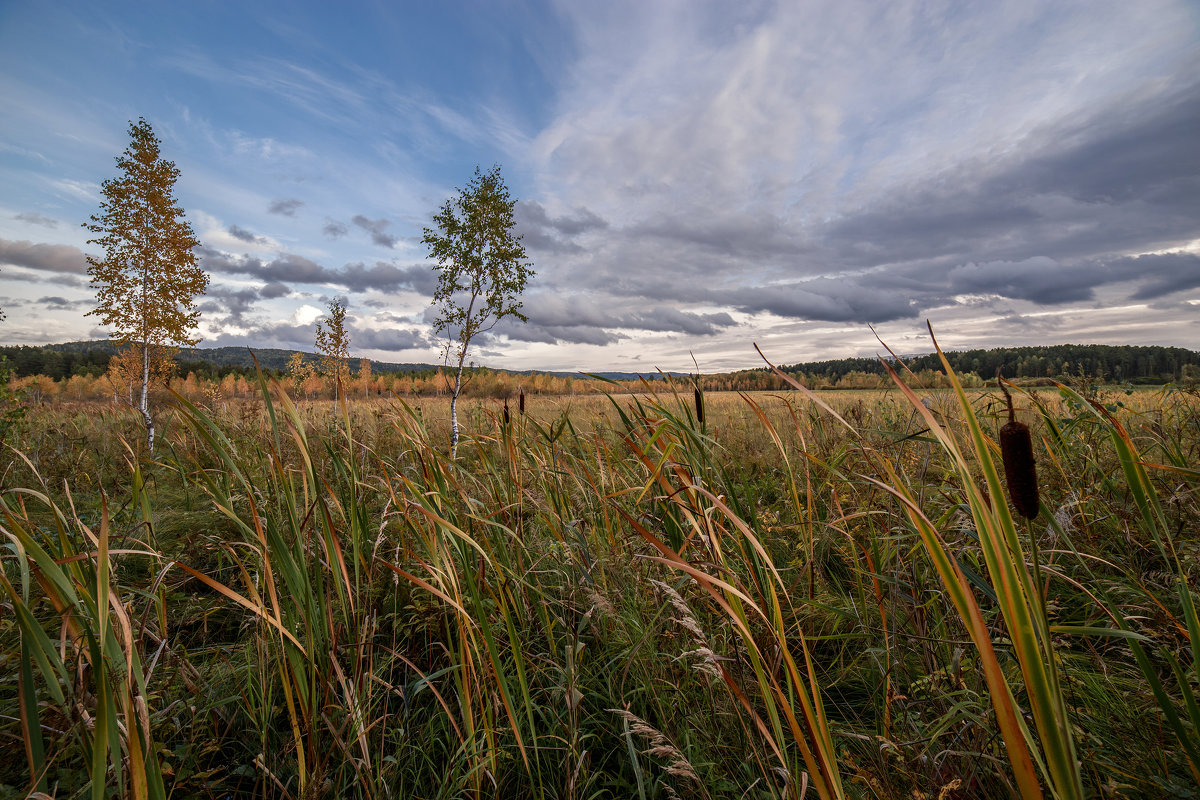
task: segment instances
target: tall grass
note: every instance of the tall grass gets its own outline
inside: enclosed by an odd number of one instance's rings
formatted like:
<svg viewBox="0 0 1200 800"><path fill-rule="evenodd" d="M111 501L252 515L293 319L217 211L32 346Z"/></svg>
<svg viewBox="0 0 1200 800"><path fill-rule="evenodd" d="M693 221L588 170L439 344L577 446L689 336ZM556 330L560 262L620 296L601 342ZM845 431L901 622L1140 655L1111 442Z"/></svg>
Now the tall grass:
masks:
<svg viewBox="0 0 1200 800"><path fill-rule="evenodd" d="M1022 394L1043 481L1043 509L1031 525L1014 522L998 465L999 397L964 390L947 367L951 390L932 393L893 371L894 391L832 399L805 391L722 397L666 382L602 401L579 399L508 415L500 405L471 406L458 460L445 457L446 428L421 404L298 406L277 383L261 380L258 405L208 410L179 397L157 462L124 448L116 421L43 423L101 443L127 467L62 482L81 455L55 451L30 418L13 461L0 500L5 598L0 733L21 744L25 757L0 768L0 784L22 794L245 797L992 797L1173 796L1200 782L1197 613L1197 397L1175 392L1135 410L1063 386L1057 396Z"/></svg>

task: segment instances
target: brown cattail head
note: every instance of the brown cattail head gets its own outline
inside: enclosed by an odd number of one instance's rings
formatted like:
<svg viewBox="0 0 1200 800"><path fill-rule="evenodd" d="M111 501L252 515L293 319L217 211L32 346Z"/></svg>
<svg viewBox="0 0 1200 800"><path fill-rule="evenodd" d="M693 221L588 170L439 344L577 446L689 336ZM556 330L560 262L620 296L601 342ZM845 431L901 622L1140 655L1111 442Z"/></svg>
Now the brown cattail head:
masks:
<svg viewBox="0 0 1200 800"><path fill-rule="evenodd" d="M696 412L696 417L699 424L703 426L705 422L705 416L703 399L703 395L699 387L694 389L694 401Z"/></svg>
<svg viewBox="0 0 1200 800"><path fill-rule="evenodd" d="M1001 381L1008 406L1009 420L1000 430L1000 445L1010 499L1017 512L1027 519L1033 519L1038 515L1040 503L1031 434L1027 425L1016 420L1011 397Z"/></svg>
<svg viewBox="0 0 1200 800"><path fill-rule="evenodd" d="M505 399L503 409L503 422L506 427L510 424L510 412L507 398Z"/></svg>
<svg viewBox="0 0 1200 800"><path fill-rule="evenodd" d="M525 394L522 389L519 394L519 413L524 415L525 411Z"/></svg>

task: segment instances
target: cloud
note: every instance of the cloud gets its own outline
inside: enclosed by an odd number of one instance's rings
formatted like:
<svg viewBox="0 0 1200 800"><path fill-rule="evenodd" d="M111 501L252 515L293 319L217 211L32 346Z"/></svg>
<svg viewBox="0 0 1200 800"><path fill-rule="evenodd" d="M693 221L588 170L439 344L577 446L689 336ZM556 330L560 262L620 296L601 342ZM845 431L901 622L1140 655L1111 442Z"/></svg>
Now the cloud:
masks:
<svg viewBox="0 0 1200 800"><path fill-rule="evenodd" d="M973 293L993 294L1008 298L1029 300L1044 305L1053 305L1090 300L1094 297L1095 268L1085 264L1066 267L1043 255L1016 262L998 261L977 264L970 263L953 268L949 273L949 284L951 291L964 294Z"/></svg>
<svg viewBox="0 0 1200 800"><path fill-rule="evenodd" d="M354 292L364 292L373 290L390 292L406 290L431 295L436 282L436 276L430 268L423 264L403 266L381 261L370 266L360 263L347 264L340 270L331 269L300 255L285 253L268 262L250 255L237 256L202 247L197 251L202 264L210 273L246 275L268 282L273 293L297 284L332 284Z"/></svg>
<svg viewBox="0 0 1200 800"><path fill-rule="evenodd" d="M58 227L58 221L35 212L23 212L14 215L14 219L32 224L54 229Z"/></svg>
<svg viewBox="0 0 1200 800"><path fill-rule="evenodd" d="M69 179L58 179L50 181L51 188L59 195L75 201L82 200L91 203L99 202L100 196L100 186L94 183Z"/></svg>
<svg viewBox="0 0 1200 800"><path fill-rule="evenodd" d="M608 223L597 215L586 208L576 208L573 214L556 217L550 216L541 204L533 200L523 200L517 203L514 215L517 233L522 236L523 242L530 250L554 253L582 252L583 248L570 240L582 234L607 229Z"/></svg>
<svg viewBox="0 0 1200 800"><path fill-rule="evenodd" d="M0 263L23 267L34 270L78 274L86 274L88 265L83 252L77 248L72 246L0 239Z"/></svg>
<svg viewBox="0 0 1200 800"><path fill-rule="evenodd" d="M197 305L197 309L205 316L208 323L214 325L225 325L232 324L240 327L248 324L247 315L254 310L254 305L260 298L260 291L254 288L245 288L237 289L221 286L210 286L208 291Z"/></svg>
<svg viewBox="0 0 1200 800"><path fill-rule="evenodd" d="M267 299L271 299L289 296L292 292L291 288L280 282L272 282L265 285L259 292L260 297Z"/></svg>
<svg viewBox="0 0 1200 800"><path fill-rule="evenodd" d="M246 230L235 224L231 224L227 230L229 234L240 241L252 244L264 244L269 241L264 237L258 236Z"/></svg>
<svg viewBox="0 0 1200 800"><path fill-rule="evenodd" d="M304 205L303 201L294 198L273 199L268 208L268 213L290 217L294 217L297 210Z"/></svg>
<svg viewBox="0 0 1200 800"><path fill-rule="evenodd" d="M1154 300L1179 292L1200 288L1200 255L1180 251L1157 254L1150 254L1116 260L1108 266L1118 275L1126 275L1140 285L1130 297L1135 300Z"/></svg>
<svg viewBox="0 0 1200 800"><path fill-rule="evenodd" d="M334 220L330 220L322 227L322 233L327 237L333 239L338 239L345 236L349 230L345 224Z"/></svg>
<svg viewBox="0 0 1200 800"><path fill-rule="evenodd" d="M37 302L53 310L66 310L93 305L91 300L71 300L58 296L48 296L39 298Z"/></svg>
<svg viewBox="0 0 1200 800"><path fill-rule="evenodd" d="M539 292L527 298L523 311L529 319L525 323L508 317L495 327L493 338L503 336L512 340L555 344L567 343L597 345L609 344L630 338L633 332L645 332L703 336L711 336L737 324L727 312L703 313L687 311L667 305L650 305L641 309L628 309L606 297L593 295L586 297ZM427 315L427 322L432 314L432 308Z"/></svg>
<svg viewBox="0 0 1200 800"><path fill-rule="evenodd" d="M353 223L371 234L371 238L374 243L382 247L393 248L398 241L396 237L385 232L391 223L388 219L382 219L372 220L362 215L355 215L352 219Z"/></svg>
<svg viewBox="0 0 1200 800"><path fill-rule="evenodd" d="M351 346L357 349L391 351L414 350L422 350L428 347L429 343L425 335L422 331L413 328L399 329L376 329L360 327L352 332L351 339Z"/></svg>
<svg viewBox="0 0 1200 800"><path fill-rule="evenodd" d="M687 17L625 8L619 15L594 6L566 10L578 38L579 60L565 77L557 115L535 140L532 151L545 193L517 204L518 225L536 261L552 263L534 281L541 294L600 295L605 307L632 309L669 306L845 324L905 320L976 297L1049 309L1073 305L1144 300L1197 288L1192 257L1148 257L1128 263L1129 254L1175 249L1200 238L1200 80L1200 54L1177 5L1162 5L1151 18L1123 8L1101 20L1077 5L1060 9L993 7L951 16L898 2L877 16L839 5L822 9L830 23L815 30L807 7L768 3L745 7L735 25L725 11ZM627 311L574 326L602 331L635 331ZM535 320L523 336L549 341L551 322Z"/></svg>

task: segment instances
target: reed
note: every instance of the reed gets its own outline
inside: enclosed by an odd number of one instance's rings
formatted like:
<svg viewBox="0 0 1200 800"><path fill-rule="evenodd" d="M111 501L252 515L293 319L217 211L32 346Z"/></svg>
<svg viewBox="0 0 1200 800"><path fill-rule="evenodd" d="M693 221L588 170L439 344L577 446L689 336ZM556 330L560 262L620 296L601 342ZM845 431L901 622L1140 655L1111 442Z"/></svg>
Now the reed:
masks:
<svg viewBox="0 0 1200 800"><path fill-rule="evenodd" d="M256 797L839 797L1178 796L1200 785L1196 534L1200 527L1199 398L1185 392L1107 396L1093 388L968 392L948 368L935 391L897 370L887 392L723 394L665 380L608 397L534 398L507 417L503 402L473 404L457 460L446 457L446 428L431 401L297 403L275 382L260 379L258 400L204 407L177 397L156 462L121 443L137 420L57 409L27 415L0 494L1 574L6 614L0 614L0 733L22 749L0 767L0 795ZM1019 524L1007 502L1005 427L1020 412L1038 472L1037 516ZM102 450L104 462L60 444L62 433Z"/></svg>

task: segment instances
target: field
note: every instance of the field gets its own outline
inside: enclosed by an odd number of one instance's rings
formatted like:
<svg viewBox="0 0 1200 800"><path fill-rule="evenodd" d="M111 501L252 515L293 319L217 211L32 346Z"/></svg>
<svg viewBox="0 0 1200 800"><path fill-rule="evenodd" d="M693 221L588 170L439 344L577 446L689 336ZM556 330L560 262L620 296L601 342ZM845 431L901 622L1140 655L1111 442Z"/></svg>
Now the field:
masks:
<svg viewBox="0 0 1200 800"><path fill-rule="evenodd" d="M111 403L64 403L32 412L16 427L0 483L0 529L4 534L0 636L0 792L60 797L773 798L1188 797L1200 790L1200 496L1200 395L1175 389L1129 393L1088 386L1013 391L1017 417L1032 428L1042 508L1031 522L1010 511L998 437L1008 414L1000 390L922 389L911 375L882 392L695 393L686 382L637 395L531 398L525 411L493 401L463 401L464 443L451 461L444 400L292 401L283 388L263 380L259 397L199 406L179 397L163 415L163 438L153 460L142 453L136 415Z"/></svg>

